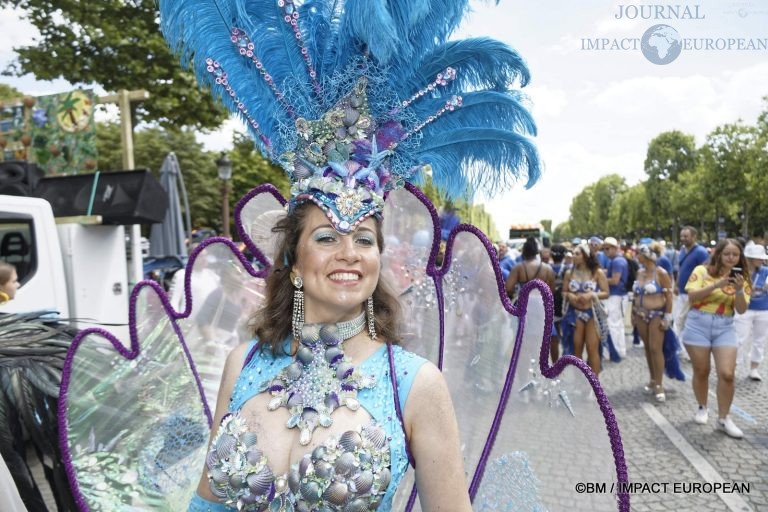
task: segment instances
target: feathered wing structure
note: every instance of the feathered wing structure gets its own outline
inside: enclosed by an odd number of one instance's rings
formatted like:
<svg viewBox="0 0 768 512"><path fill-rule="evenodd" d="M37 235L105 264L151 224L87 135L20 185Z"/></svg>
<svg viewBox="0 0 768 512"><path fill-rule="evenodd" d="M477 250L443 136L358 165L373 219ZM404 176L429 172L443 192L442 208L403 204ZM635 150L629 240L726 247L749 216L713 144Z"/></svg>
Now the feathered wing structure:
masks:
<svg viewBox="0 0 768 512"><path fill-rule="evenodd" d="M354 88L361 77L367 79L365 125L352 124L357 131L343 141L375 140L389 162L383 165L392 176L391 185L384 187L384 193L405 181L419 182L425 169L430 169L435 185L454 197L480 190L491 193L523 177L529 187L540 175L538 154L527 136L535 133L535 126L514 87L528 83L529 73L521 57L504 43L485 38L448 41L467 9L467 0L426 1L344 0L160 0L161 26L170 45L180 53L182 64L192 66L199 80L244 120L262 153L283 166L295 182L313 173L327 176L329 167L324 160L314 168L296 156L299 139L317 140L317 134L303 133L299 124L327 117ZM327 147L320 148L332 162ZM352 157L340 162L362 162ZM362 160L370 169L372 158ZM319 138L320 147L328 140Z"/></svg>
<svg viewBox="0 0 768 512"><path fill-rule="evenodd" d="M45 312L34 312L22 314L0 314L0 447L0 451L14 479L26 506L30 510L48 510L39 490L40 482L36 482L31 472L27 458L27 447L30 446L43 466L45 476L55 498L59 510L72 510L74 505L57 442L57 401L64 358L76 332L67 325L47 318Z"/></svg>

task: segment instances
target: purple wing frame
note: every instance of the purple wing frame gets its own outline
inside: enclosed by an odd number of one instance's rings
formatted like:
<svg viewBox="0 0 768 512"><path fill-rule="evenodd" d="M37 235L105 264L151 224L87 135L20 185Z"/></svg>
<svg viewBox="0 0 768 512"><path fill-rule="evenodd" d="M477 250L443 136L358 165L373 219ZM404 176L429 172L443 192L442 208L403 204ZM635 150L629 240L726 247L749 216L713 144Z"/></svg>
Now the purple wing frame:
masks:
<svg viewBox="0 0 768 512"><path fill-rule="evenodd" d="M424 296L434 295L434 310L423 312L421 325L408 327L420 330L405 345L433 360L443 370L446 366L446 355L453 348L446 346L446 286L451 286L450 273L462 263L454 254L458 247L474 237L485 251L484 257L494 273L497 299L506 312L519 322L514 337L514 347L499 388L490 425L485 429L473 425L467 428L481 429L482 447L476 460L467 460L467 466L472 468L468 480L470 496L474 501L481 490L488 466L504 423L521 355L529 303L533 292L538 292L543 302L543 335L538 351L538 370L545 379L556 379L569 367L575 368L588 383L604 421L612 453L616 482L629 482L618 426L607 397L595 376L583 361L572 356L563 356L553 366L548 363L549 337L553 319L552 295L541 281L532 281L524 286L517 302L513 305L506 295L499 267L495 260L493 245L475 226L463 224L453 229L446 243L443 266L437 266L439 247L439 224L434 206L418 188L406 184L406 190L395 194L409 194L428 212L425 220L430 241L421 240L421 262L426 261L422 276L428 289ZM163 312L168 322L169 339L178 338L180 357L184 359L184 367L191 376L187 391L194 390L200 398L201 407L196 419L210 427L212 414L204 383L196 364L201 358L188 345L181 325L193 314L193 271L184 275L184 307L179 313L170 302L166 293L154 282L144 281L135 286L130 299L130 349L126 348L112 333L98 329L89 329L77 335L65 361L59 404L60 443L68 475L79 507L83 510L90 510L86 497L81 490L70 448L68 411L70 383L77 353L88 337L101 337L126 362L136 361L142 353L141 335L137 308L143 296L152 295L157 318ZM286 202L272 185L261 185L239 200L234 212L238 234L254 257L258 270L243 255L231 241L219 238L207 240L191 254L188 269L195 269L196 262L219 250L224 249L229 253L229 268L243 269L243 277L263 281L271 260L252 239L252 233L245 226L252 227L264 211L281 209ZM619 511L629 511L629 494L619 493L616 497ZM410 511L415 507L415 485L406 499L405 509ZM452 290L455 296L461 295L461 291ZM409 304L411 310L420 304ZM200 459L196 472L203 465ZM229 340L230 346L238 340ZM171 426L178 427L178 421Z"/></svg>

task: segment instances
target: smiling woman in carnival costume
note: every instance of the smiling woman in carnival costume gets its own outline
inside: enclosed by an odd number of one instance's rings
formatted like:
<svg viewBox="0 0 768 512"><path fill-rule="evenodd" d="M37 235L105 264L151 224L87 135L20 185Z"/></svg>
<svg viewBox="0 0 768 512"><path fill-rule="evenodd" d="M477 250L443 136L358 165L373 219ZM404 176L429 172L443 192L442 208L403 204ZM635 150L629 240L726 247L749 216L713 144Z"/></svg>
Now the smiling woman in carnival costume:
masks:
<svg viewBox="0 0 768 512"><path fill-rule="evenodd" d="M349 511L412 510L417 494L423 510L467 511L493 505L498 510L524 510L539 506L546 483L538 481L514 428L503 424L507 403L515 403L520 415L557 412L572 420L605 422L596 451L609 456L612 478L627 481L618 428L602 389L584 364L570 357L551 369L544 353L540 369L534 369L533 353L511 355L523 342L523 323L515 324L509 312L522 319L532 290L542 291L546 308L537 318L551 328L551 295L538 281L526 284L515 307L505 299L499 269L490 265L491 244L471 226L457 226L447 239L445 264L435 265L439 235L435 210L414 186L428 176L443 193L453 198L505 189L524 176L532 186L540 176L538 154L528 137L536 128L513 85L528 83L528 71L518 54L501 42L485 38L448 41L467 9L467 1L160 0L161 25L167 40L218 98L245 122L260 152L285 169L293 185L284 209L263 206L278 197L274 189L259 187L241 201L235 213L243 241L262 240L254 250L270 268L261 274L244 265L243 280L264 279L253 318L254 340L237 345L227 357L213 415L202 400L210 425L210 442L204 443L194 403L157 417L154 430L117 432L113 426L83 438L91 408L66 396L70 387L81 389L77 346L92 330L77 340L65 370L62 425L72 468L70 476L81 504L170 502L170 494L190 501L189 510ZM183 385L205 394L194 367L203 364L188 329L196 310L190 292L194 270L188 278L186 311L170 312L167 300L134 290L132 307L148 310L154 322L134 322L129 358L153 359L162 377L142 388L138 416L150 409L167 410ZM185 356L164 366L149 342L184 337ZM136 459L139 469L127 476L93 472L94 462L120 452L121 469ZM413 227L426 219L433 231L430 253L413 256L403 241L428 226ZM385 279L394 272L412 276L408 288L390 290ZM121 394L125 396L130 372L151 371L139 362L122 371ZM188 480L194 463L204 470L192 497ZM628 509L628 495L608 499L608 509ZM467 323L465 311L483 311L483 327ZM385 251L396 243L400 266L394 269ZM209 251L229 241L213 240L192 254ZM515 377L531 379L514 394L511 387ZM195 379L180 379L187 357ZM569 395L558 375L570 369ZM483 381L497 387L479 391L471 384ZM116 497L116 481L132 490ZM533 362L530 370L516 363L523 357ZM452 343L458 332L467 333L465 342ZM494 443L505 453L491 460ZM598 391L598 402L587 400L588 391ZM160 321L162 309L172 318L170 324ZM418 356L402 346L423 348ZM466 352L490 355L462 358ZM481 343L492 350L473 350ZM455 306L455 316L443 310Z"/></svg>

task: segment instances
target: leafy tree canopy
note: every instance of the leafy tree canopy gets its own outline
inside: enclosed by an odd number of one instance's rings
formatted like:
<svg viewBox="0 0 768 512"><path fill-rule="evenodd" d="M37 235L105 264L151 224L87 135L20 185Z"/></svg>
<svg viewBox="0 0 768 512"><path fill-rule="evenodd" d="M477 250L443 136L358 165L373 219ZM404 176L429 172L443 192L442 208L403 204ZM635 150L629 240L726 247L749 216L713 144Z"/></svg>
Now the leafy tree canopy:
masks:
<svg viewBox="0 0 768 512"><path fill-rule="evenodd" d="M40 80L65 79L74 84L86 86L97 83L109 91L143 89L150 91L150 98L135 109L136 121L154 121L166 126L192 126L204 129L217 128L226 117L226 111L213 100L209 92L199 88L192 74L182 70L178 59L167 46L160 32L158 13L153 1L102 0L87 2L76 0L0 0L0 7L15 7L25 10L27 19L41 32L33 45L15 48L18 58L3 73L7 75L21 75L30 73Z"/></svg>
<svg viewBox="0 0 768 512"><path fill-rule="evenodd" d="M220 153L204 151L201 144L196 141L193 131L186 129L165 129L158 127L150 127L136 131L134 138L134 159L137 168L149 168L156 177L165 158L171 151L176 154L188 194L193 228L212 227L221 232L221 216L222 206L221 183L218 177L215 161ZM228 154L233 163L232 190L230 197L230 212L236 201L251 189L262 183L271 182L286 196L288 192L288 182L284 172L259 156L250 139L242 135L236 135L234 139L235 150ZM97 147L99 158L99 170L104 171L122 170L122 155L120 147L120 126L115 123L97 124Z"/></svg>
<svg viewBox="0 0 768 512"><path fill-rule="evenodd" d="M23 94L13 87L5 84L0 84L0 102L3 102L17 100L22 98Z"/></svg>

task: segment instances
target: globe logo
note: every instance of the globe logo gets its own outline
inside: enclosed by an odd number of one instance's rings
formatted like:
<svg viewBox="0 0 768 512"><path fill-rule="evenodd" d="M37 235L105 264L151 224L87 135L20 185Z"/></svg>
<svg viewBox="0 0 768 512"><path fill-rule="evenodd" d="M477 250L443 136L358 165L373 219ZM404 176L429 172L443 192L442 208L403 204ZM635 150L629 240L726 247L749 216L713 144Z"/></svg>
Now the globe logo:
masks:
<svg viewBox="0 0 768 512"><path fill-rule="evenodd" d="M657 24L647 29L641 39L641 50L643 54L651 63L659 65L665 65L674 61L680 54L682 49L681 38L678 32L673 27L663 24Z"/></svg>

